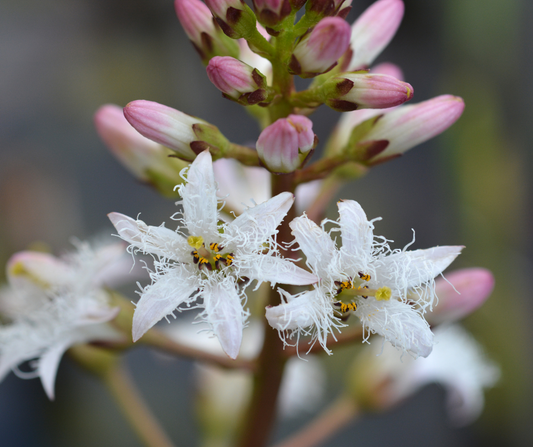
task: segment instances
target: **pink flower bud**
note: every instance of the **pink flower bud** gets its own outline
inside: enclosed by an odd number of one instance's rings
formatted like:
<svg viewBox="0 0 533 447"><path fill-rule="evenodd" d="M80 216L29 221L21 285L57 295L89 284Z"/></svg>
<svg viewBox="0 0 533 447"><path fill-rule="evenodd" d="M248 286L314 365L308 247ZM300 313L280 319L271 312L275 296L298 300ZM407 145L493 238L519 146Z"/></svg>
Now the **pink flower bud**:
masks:
<svg viewBox="0 0 533 447"><path fill-rule="evenodd" d="M291 13L292 8L289 0L252 0L255 12L259 21L264 25L270 27L277 25L282 20Z"/></svg>
<svg viewBox="0 0 533 447"><path fill-rule="evenodd" d="M390 76L378 74L344 73L327 81L327 83L336 82L338 91L342 94L335 98L327 100L326 104L335 110L342 111L350 111L359 108L377 108L375 109L387 108L399 105L412 98L413 94L413 89L411 85Z"/></svg>
<svg viewBox="0 0 533 447"><path fill-rule="evenodd" d="M433 325L444 323L450 323L456 321L465 317L481 306L491 294L494 286L494 278L492 274L489 270L481 268L470 268L456 271L446 274L445 279L439 278L435 283L436 289L436 293L439 299L438 303L435 309L426 315L427 321Z"/></svg>
<svg viewBox="0 0 533 447"><path fill-rule="evenodd" d="M206 0L207 7L210 9L214 16L218 17L225 21L227 13L229 8L233 8L239 10L243 9L243 2L240 0Z"/></svg>
<svg viewBox="0 0 533 447"><path fill-rule="evenodd" d="M336 65L337 61L344 53L348 48L350 36L350 28L346 21L338 17L328 17L321 20L315 28L308 34L303 37L295 48L289 68L293 73L298 74L303 77L309 77L329 71Z"/></svg>
<svg viewBox="0 0 533 447"><path fill-rule="evenodd" d="M187 160L193 160L196 156L195 152L191 149L190 144L198 139L193 130L193 125L198 124L208 124L204 121L174 109L155 102L142 100L138 100L129 103L124 109L124 115L128 121L139 133L152 140L170 148L177 152L179 156Z"/></svg>
<svg viewBox="0 0 533 447"><path fill-rule="evenodd" d="M252 67L232 57L217 57L211 59L206 69L208 77L217 88L222 91L225 96L238 100L242 100L249 105L258 103L263 101L267 98L266 87L266 82L264 76Z"/></svg>
<svg viewBox="0 0 533 447"><path fill-rule="evenodd" d="M357 20L352 26L350 47L353 51L353 56L347 71L352 71L368 67L390 42L397 30L403 17L404 7L402 0L378 0L367 9Z"/></svg>
<svg viewBox="0 0 533 447"><path fill-rule="evenodd" d="M179 172L188 164L176 158L168 158L173 153L169 149L143 136L131 126L124 116L123 109L117 105L108 104L99 108L94 117L96 129L100 137L118 160L138 179L145 182L154 182L153 175L155 174L158 179L167 179L169 184L173 184L170 188L180 181Z"/></svg>
<svg viewBox="0 0 533 447"><path fill-rule="evenodd" d="M401 154L417 145L430 139L441 133L453 124L461 115L464 109L464 103L461 98L450 95L443 95L420 103L403 106L387 112L364 138L364 141L379 140L388 140L389 144L385 150L370 161L375 162L380 161Z"/></svg>
<svg viewBox="0 0 533 447"><path fill-rule="evenodd" d="M261 132L256 145L259 157L264 164L270 171L280 173L289 173L299 168L310 154L317 142L316 137L312 130L312 121L306 117L299 115L289 115L288 117L279 119Z"/></svg>
<svg viewBox="0 0 533 447"><path fill-rule="evenodd" d="M190 40L198 47L203 47L202 34L204 33L211 36L216 36L216 31L211 12L207 6L201 0L175 0L175 9L181 24Z"/></svg>

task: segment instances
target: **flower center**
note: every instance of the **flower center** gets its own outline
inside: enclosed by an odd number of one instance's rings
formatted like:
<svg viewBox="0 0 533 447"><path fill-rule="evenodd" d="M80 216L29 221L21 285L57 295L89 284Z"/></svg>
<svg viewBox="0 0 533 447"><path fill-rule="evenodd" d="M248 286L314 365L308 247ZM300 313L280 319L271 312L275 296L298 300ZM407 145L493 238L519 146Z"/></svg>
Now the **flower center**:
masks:
<svg viewBox="0 0 533 447"><path fill-rule="evenodd" d="M233 263L234 257L232 253L222 254L220 253L224 248L217 243L209 243L207 248L202 236L189 236L187 240L188 244L195 249L191 253L193 257L193 262L198 265L199 268L205 268L212 271L213 269L220 270L224 267L229 266Z"/></svg>
<svg viewBox="0 0 533 447"><path fill-rule="evenodd" d="M370 275L362 272L358 272L359 279L353 278L349 280L335 282L338 288L337 291L337 297L339 301L333 303L339 310L343 314L357 309L357 304L354 300L354 298L362 298L366 299L370 296L374 296L377 301L385 301L390 299L392 295L392 292L390 288L386 286L381 287L377 289L370 289L367 285L363 285L362 281L368 282L371 278Z"/></svg>

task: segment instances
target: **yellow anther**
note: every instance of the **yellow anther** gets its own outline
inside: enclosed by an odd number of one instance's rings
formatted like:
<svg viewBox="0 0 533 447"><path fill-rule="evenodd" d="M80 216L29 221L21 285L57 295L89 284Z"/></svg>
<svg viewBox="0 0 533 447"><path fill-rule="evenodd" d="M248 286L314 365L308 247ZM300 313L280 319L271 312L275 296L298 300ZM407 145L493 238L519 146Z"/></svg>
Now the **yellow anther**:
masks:
<svg viewBox="0 0 533 447"><path fill-rule="evenodd" d="M23 263L19 261L19 262L14 263L11 267L10 272L13 276L19 276L28 275L29 273L26 269Z"/></svg>
<svg viewBox="0 0 533 447"><path fill-rule="evenodd" d="M199 248L203 246L204 242L203 237L201 236L189 236L187 239L188 244L192 247L198 250Z"/></svg>
<svg viewBox="0 0 533 447"><path fill-rule="evenodd" d="M209 246L209 247L212 251L217 252L220 250L218 244L219 243L211 243Z"/></svg>
<svg viewBox="0 0 533 447"><path fill-rule="evenodd" d="M358 272L358 276L363 280L366 281L370 281L371 277L369 274L361 273L363 272Z"/></svg>
<svg viewBox="0 0 533 447"><path fill-rule="evenodd" d="M386 301L390 299L392 295L392 290L388 287L385 286L380 288L376 291L375 296L376 300L381 301Z"/></svg>

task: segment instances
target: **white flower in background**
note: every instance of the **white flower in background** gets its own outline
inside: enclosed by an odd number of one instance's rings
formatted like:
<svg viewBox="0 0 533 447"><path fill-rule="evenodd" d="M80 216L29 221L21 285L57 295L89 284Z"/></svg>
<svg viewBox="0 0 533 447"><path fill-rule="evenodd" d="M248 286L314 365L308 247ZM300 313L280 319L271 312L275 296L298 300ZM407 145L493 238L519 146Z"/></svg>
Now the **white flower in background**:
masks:
<svg viewBox="0 0 533 447"><path fill-rule="evenodd" d="M414 394L417 390L430 383L440 383L446 388L449 417L454 424L460 426L473 422L481 413L484 403L484 389L494 386L500 376L500 370L493 362L486 358L480 345L459 324L450 326L440 326L435 329L435 345L431 356L425 359L400 358L400 354L395 350L377 343L357 360L353 373L352 381L357 397L374 408L389 408Z"/></svg>
<svg viewBox="0 0 533 447"><path fill-rule="evenodd" d="M328 334L342 326L342 321L337 317L347 315L352 312L360 319L367 335L378 333L395 346L414 355L426 357L430 354L433 344L433 335L422 314L427 308L431 309L435 301L434 280L455 258L461 251L461 246L446 246L414 251L391 250L385 237L373 235L373 222L369 221L360 205L356 201L346 200L338 203L340 217L338 222L342 238L342 247L338 249L328 233L305 216L294 219L290 224L295 239L306 256L308 266L320 279L314 290L293 296L283 293L284 303L267 309L266 316L271 326L279 331L283 338L285 329L291 331L289 338L296 334L312 335L311 343L318 340L327 352L326 342Z"/></svg>
<svg viewBox="0 0 533 447"><path fill-rule="evenodd" d="M33 373L19 373L25 377L39 377L49 398L54 399L54 383L59 362L64 352L73 344L97 341L104 342L125 342L124 336L107 323L118 314L119 308L110 308L108 295L102 287L113 285L125 278L131 267L131 259L124 255L124 248L122 244L107 245L93 250L87 243L78 243L78 251L60 258L48 254L28 251L15 254L9 261L7 267L8 285L0 291L0 311L8 323L0 327L0 380L21 363L29 360Z"/></svg>
<svg viewBox="0 0 533 447"><path fill-rule="evenodd" d="M217 190L210 153L204 150L189 167L185 184L179 186L183 209L181 216L175 218L187 232L187 235L161 226L157 227L146 225L142 220L135 220L118 213L111 213L109 217L116 228L120 237L130 243L133 250L158 256L154 263L155 271L149 273L153 283L143 289L133 317L133 340L137 340L158 321L177 310L181 311L180 305L191 306L200 296L204 299L195 305L204 309L199 318L209 324L228 356L236 359L241 343L243 330L249 313L242 308L246 298L244 290L251 281L304 285L316 282L316 277L279 256L274 237L278 227L294 200L291 193L282 193L264 203L247 209L238 217L228 224L219 221Z"/></svg>

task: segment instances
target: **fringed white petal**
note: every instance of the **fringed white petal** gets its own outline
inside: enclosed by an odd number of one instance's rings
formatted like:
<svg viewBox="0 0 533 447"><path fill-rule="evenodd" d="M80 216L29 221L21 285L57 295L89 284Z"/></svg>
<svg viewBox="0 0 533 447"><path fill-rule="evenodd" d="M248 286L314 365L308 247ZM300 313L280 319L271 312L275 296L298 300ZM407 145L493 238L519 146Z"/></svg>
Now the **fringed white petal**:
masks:
<svg viewBox="0 0 533 447"><path fill-rule="evenodd" d="M38 372L44 389L49 399L53 401L55 396L54 389L55 380L59 363L64 353L72 343L72 340L68 339L60 342L52 346L43 353L39 360L38 367Z"/></svg>
<svg viewBox="0 0 533 447"><path fill-rule="evenodd" d="M363 258L360 262L364 262L370 258L372 254L373 236L373 224L369 222L364 211L357 201L349 200L344 200L337 203L340 217L339 221L342 237L342 251L345 256Z"/></svg>
<svg viewBox="0 0 533 447"><path fill-rule="evenodd" d="M214 282L206 286L202 294L204 299L205 313L206 320L219 340L223 349L228 356L233 359L237 358L241 344L242 338L242 333L246 317L241 302L241 298L237 292L235 283L232 278L225 278L225 280L218 282Z"/></svg>
<svg viewBox="0 0 533 447"><path fill-rule="evenodd" d="M174 311L179 305L188 301L192 293L197 290L199 284L196 276L191 276L191 273L185 265L180 265L166 272L165 274L154 280L153 284L146 287L143 291L134 313L132 329L133 342L137 341L141 336L160 320Z"/></svg>
<svg viewBox="0 0 533 447"><path fill-rule="evenodd" d="M218 220L218 206L217 191L212 164L212 159L208 149L198 155L190 167L187 173L187 182L179 187L179 191L182 198L183 208L183 216L184 222L191 236L201 236L208 241L218 234L217 226Z"/></svg>
<svg viewBox="0 0 533 447"><path fill-rule="evenodd" d="M334 241L331 238L323 229L305 216L294 218L289 224L296 241L306 256L308 265L322 279L327 278L331 270L336 258L337 252Z"/></svg>
<svg viewBox="0 0 533 447"><path fill-rule="evenodd" d="M107 215L115 227L120 237L146 254L153 254L165 258L179 261L190 254L191 249L184 237L169 229L162 226L157 227L146 225L142 220L135 220L129 217L119 213L114 212Z"/></svg>
<svg viewBox="0 0 533 447"><path fill-rule="evenodd" d="M243 251L255 251L262 248L262 246L272 236L294 202L294 196L290 193L284 192L255 207L249 208L233 221L228 226L224 235L225 244L228 248L233 249L237 248Z"/></svg>
<svg viewBox="0 0 533 447"><path fill-rule="evenodd" d="M358 301L358 306L355 314L361 321L364 328L372 334L376 333L383 336L385 339L398 348L410 352L416 357L426 357L431 353L433 345L433 335L426 320L409 305L399 301L392 299L388 301L377 301L372 296L367 299L362 299Z"/></svg>
<svg viewBox="0 0 533 447"><path fill-rule="evenodd" d="M236 263L236 268L238 268L239 276L244 277L261 282L269 281L274 287L276 283L298 285L306 285L316 283L319 279L317 276L297 266L292 262L286 259L272 256L257 255L244 258L242 263Z"/></svg>

